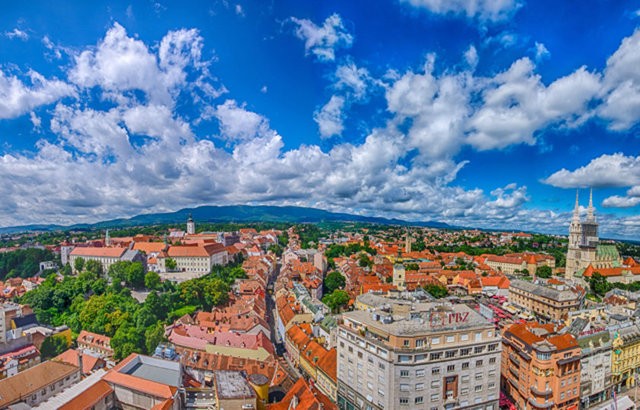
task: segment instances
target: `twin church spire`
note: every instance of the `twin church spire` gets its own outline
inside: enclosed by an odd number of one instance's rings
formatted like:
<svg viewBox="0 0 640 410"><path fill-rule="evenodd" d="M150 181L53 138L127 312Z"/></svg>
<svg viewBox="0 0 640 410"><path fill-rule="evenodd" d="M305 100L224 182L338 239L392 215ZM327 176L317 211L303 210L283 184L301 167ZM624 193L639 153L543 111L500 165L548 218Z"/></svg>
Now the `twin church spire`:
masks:
<svg viewBox="0 0 640 410"><path fill-rule="evenodd" d="M589 204L587 208L587 222L595 222L595 209L593 205L593 191L591 187L589 197ZM576 198L575 205L573 213L573 221L579 222L580 218L579 211L579 188L576 191Z"/></svg>

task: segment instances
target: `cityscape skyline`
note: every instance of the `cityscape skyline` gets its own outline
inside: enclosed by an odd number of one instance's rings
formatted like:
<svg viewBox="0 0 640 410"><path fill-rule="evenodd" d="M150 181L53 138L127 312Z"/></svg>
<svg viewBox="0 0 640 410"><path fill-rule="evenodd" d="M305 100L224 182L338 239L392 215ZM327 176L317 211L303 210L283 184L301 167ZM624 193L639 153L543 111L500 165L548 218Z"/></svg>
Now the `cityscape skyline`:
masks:
<svg viewBox="0 0 640 410"><path fill-rule="evenodd" d="M592 187L602 237L636 238L640 232L640 160L637 133L640 116L640 76L635 68L640 60L640 2L615 3L497 1L444 3L430 0L408 0L368 5L364 2L274 2L267 6L247 1L198 2L180 6L143 2L114 2L68 7L40 4L31 8L12 3L0 19L0 114L2 197L0 227L37 223L74 224L203 205L257 204L308 206L332 211L417 221L433 220L457 226L567 233L576 188ZM581 213L586 213L587 190L580 190Z"/></svg>

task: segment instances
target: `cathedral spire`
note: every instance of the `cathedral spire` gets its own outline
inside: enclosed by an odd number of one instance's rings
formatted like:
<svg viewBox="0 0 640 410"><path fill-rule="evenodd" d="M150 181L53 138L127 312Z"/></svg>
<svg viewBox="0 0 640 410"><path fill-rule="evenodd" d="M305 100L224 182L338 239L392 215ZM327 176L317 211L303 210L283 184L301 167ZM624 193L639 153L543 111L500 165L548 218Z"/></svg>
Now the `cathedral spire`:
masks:
<svg viewBox="0 0 640 410"><path fill-rule="evenodd" d="M592 192L592 188L590 189L590 193L589 204L587 210L587 220L589 221L593 221L595 220L593 203Z"/></svg>

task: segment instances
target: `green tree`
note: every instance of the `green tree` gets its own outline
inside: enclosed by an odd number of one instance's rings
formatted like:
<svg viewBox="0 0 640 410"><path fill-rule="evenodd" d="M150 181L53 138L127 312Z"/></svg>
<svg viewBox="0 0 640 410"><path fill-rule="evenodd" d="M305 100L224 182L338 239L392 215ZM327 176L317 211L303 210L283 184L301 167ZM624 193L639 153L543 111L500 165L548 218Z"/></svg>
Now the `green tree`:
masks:
<svg viewBox="0 0 640 410"><path fill-rule="evenodd" d="M132 262L127 266L126 271L126 283L134 288L142 288L145 283L145 274L143 265L139 262Z"/></svg>
<svg viewBox="0 0 640 410"><path fill-rule="evenodd" d="M101 263L99 261L95 260L88 260L84 265L84 270L93 274L97 277L98 277L102 276L103 272L103 267Z"/></svg>
<svg viewBox="0 0 640 410"><path fill-rule="evenodd" d="M548 266L542 266L536 269L536 276L542 278L550 278L552 275L552 269Z"/></svg>
<svg viewBox="0 0 640 410"><path fill-rule="evenodd" d="M604 296L611 288L611 284L607 281L606 277L602 276L599 272L594 272L590 280L590 288L593 293L600 296Z"/></svg>
<svg viewBox="0 0 640 410"><path fill-rule="evenodd" d="M176 269L177 268L177 264L175 260L172 258L166 258L165 261L165 266L168 271L172 271Z"/></svg>
<svg viewBox="0 0 640 410"><path fill-rule="evenodd" d="M164 325L160 321L155 324L148 327L145 331L144 337L145 345L146 350L147 354L152 354L157 346L164 340Z"/></svg>
<svg viewBox="0 0 640 410"><path fill-rule="evenodd" d="M154 290L159 288L161 281L161 279L158 273L152 271L148 271L150 272L147 272L144 278L144 284L147 289Z"/></svg>
<svg viewBox="0 0 640 410"><path fill-rule="evenodd" d="M419 265L416 263L407 263L404 265L406 270L418 271L419 269Z"/></svg>
<svg viewBox="0 0 640 410"><path fill-rule="evenodd" d="M448 290L446 286L438 284L434 284L432 283L424 286L425 291L426 291L432 296L437 299L443 298L447 296L448 296Z"/></svg>
<svg viewBox="0 0 640 410"><path fill-rule="evenodd" d="M81 272L84 268L85 262L84 258L82 258L78 257L77 259L76 257L74 264L74 268L76 272Z"/></svg>
<svg viewBox="0 0 640 410"><path fill-rule="evenodd" d="M127 271L128 265L129 267L130 262L126 261L120 261L113 264L109 267L108 274L111 278L113 282L121 283L126 281Z"/></svg>
<svg viewBox="0 0 640 410"><path fill-rule="evenodd" d="M68 276L72 274L72 269L69 262L62 268L61 272L64 276Z"/></svg>
<svg viewBox="0 0 640 410"><path fill-rule="evenodd" d="M325 295L322 299L322 302L329 307L332 312L339 312L343 307L347 306L350 300L349 294L345 290L336 289L330 294Z"/></svg>
<svg viewBox="0 0 640 410"><path fill-rule="evenodd" d="M341 273L337 271L333 271L326 275L324 280L324 284L326 293L331 293L335 290L344 288L346 281L345 277Z"/></svg>
<svg viewBox="0 0 640 410"><path fill-rule="evenodd" d="M67 339L61 335L54 335L46 338L43 342L41 348L41 353L43 361L57 356L67 350L69 346Z"/></svg>

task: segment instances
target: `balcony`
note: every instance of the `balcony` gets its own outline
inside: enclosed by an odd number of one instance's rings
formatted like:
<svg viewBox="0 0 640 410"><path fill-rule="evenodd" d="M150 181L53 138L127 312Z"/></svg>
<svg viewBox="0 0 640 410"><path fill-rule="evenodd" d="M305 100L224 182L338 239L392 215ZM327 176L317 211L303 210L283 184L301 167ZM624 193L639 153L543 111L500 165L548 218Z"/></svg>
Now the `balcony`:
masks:
<svg viewBox="0 0 640 410"><path fill-rule="evenodd" d="M519 372L517 370L510 366L509 369L509 370L515 377L519 379Z"/></svg>
<svg viewBox="0 0 640 410"><path fill-rule="evenodd" d="M520 362L516 355L515 355L512 353L509 354L509 359L517 366L521 365L520 364Z"/></svg>
<svg viewBox="0 0 640 410"><path fill-rule="evenodd" d="M550 388L546 388L545 390L540 390L535 387L537 386L531 386L531 392L536 395L542 397L544 397L551 396L553 392Z"/></svg>
<svg viewBox="0 0 640 410"><path fill-rule="evenodd" d="M554 406L554 402L553 401L549 401L545 403L540 403L535 400L531 398L529 398L528 401L531 406L535 408L546 409L547 409Z"/></svg>

